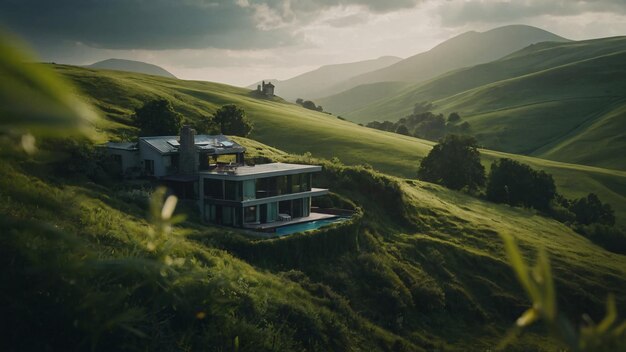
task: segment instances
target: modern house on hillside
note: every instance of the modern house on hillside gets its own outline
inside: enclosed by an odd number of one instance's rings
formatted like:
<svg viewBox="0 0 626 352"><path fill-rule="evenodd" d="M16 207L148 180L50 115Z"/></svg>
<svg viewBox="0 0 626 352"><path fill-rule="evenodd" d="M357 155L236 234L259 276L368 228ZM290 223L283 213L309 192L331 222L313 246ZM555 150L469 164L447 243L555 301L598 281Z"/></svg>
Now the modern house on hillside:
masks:
<svg viewBox="0 0 626 352"><path fill-rule="evenodd" d="M161 180L183 198L196 199L203 219L211 223L240 227L255 228L270 228L285 222L304 222L324 217L311 215L311 198L327 194L329 190L313 188L313 173L321 171L321 166L280 163L274 163L249 166L244 163L245 148L222 135L195 135L195 131L188 126L181 128L181 136L140 137L138 143L106 143L107 153L115 161L121 173L129 177L137 176L152 177Z"/></svg>

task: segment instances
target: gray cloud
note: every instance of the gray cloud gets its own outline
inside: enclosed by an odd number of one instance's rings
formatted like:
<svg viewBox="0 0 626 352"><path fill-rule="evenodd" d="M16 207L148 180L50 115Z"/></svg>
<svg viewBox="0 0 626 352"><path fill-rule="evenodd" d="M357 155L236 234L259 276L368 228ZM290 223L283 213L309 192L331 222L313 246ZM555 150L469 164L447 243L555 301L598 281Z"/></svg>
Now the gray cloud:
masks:
<svg viewBox="0 0 626 352"><path fill-rule="evenodd" d="M475 23L500 23L516 21L544 15L561 16L570 16L588 13L619 13L626 14L626 6L623 0L581 0L577 1L565 0L543 1L545 0L509 1L496 0L490 1L480 1L449 1L441 4L438 11L442 19L442 25L450 27L455 27Z"/></svg>
<svg viewBox="0 0 626 352"><path fill-rule="evenodd" d="M382 13L415 6L419 0L216 0L55 0L3 0L0 4L0 20L10 28L30 39L78 42L97 48L118 49L147 49L152 50L194 48L250 49L280 47L296 43L301 40L296 33L298 26L313 20L323 11L336 6L359 6L375 13Z"/></svg>

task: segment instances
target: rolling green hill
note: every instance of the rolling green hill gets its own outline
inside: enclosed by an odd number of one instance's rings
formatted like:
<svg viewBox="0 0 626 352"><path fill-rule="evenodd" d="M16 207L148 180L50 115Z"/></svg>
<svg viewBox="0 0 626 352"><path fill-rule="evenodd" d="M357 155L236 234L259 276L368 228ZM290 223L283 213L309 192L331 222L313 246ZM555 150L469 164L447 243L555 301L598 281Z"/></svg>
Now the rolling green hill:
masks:
<svg viewBox="0 0 626 352"><path fill-rule="evenodd" d="M131 60L117 59L107 59L87 66L85 66L89 68L102 69L126 71L131 72L147 74L154 75L171 78L176 78L175 76L166 70L156 65L151 64L143 62Z"/></svg>
<svg viewBox="0 0 626 352"><path fill-rule="evenodd" d="M387 67L360 75L336 85L329 91L338 93L360 85L380 82L397 81L418 83L435 77L449 71L492 61L535 43L550 41L557 42L563 42L568 40L554 34L535 27L523 25L510 25L492 29L484 32L477 32L473 31L467 32L445 41L425 52L410 57Z"/></svg>
<svg viewBox="0 0 626 352"><path fill-rule="evenodd" d="M339 83L358 75L386 67L395 63L401 60L400 58L391 56L385 56L375 59L341 64L325 65L312 71L304 73L286 80L266 80L271 82L276 85L276 93L287 100L294 101L299 98L306 100L313 99L332 94L337 93L337 90L328 90ZM260 82L247 86L251 89L255 89Z"/></svg>
<svg viewBox="0 0 626 352"><path fill-rule="evenodd" d="M331 188L335 195L325 200L356 210L351 220L314 232L267 240L230 228L200 224L194 201L181 201L172 218L163 196L149 180L119 180L108 174L81 138L102 139L128 131L119 101L130 102L168 92L180 109L184 102L191 113L205 105L185 95L217 87L211 98L236 99L253 107L245 91L214 84L161 79L151 76L91 71L63 66L56 69L95 91L99 84L87 85L95 76L112 94L91 99L109 112L106 119L94 118L53 75L6 54L0 69L13 84L10 91L2 89L0 121L4 134L0 141L0 263L2 350L99 350L334 351L453 351L494 349L518 316L531 305L505 259L500 233L516 237L526 258L534 258L538 247L544 247L550 255L560 311L577 324L584 312L597 322L604 313L605 293L614 292L621 311L626 303L626 257L606 251L557 222L527 210L494 204L428 183L382 174L364 166L345 166L335 160L316 159L308 155L291 155L253 140L235 138L248 149L248 158L324 165L314 181L314 185ZM565 348L538 327L521 336L508 351L557 350ZM16 98L24 95L51 108L46 114ZM278 99L257 102L268 108L288 107ZM330 125L331 117L317 114L309 116ZM114 95L135 89L138 95ZM348 131L348 124L331 126ZM280 115L266 118L288 121ZM555 163L558 168L575 167Z"/></svg>
<svg viewBox="0 0 626 352"><path fill-rule="evenodd" d="M97 127L114 135L121 136L133 132L129 126L132 109L153 98L163 97L171 100L175 109L191 121L204 116L210 116L219 106L229 103L239 104L245 109L254 124L251 138L293 153L311 152L315 156L329 158L336 157L348 164L369 164L378 170L392 175L414 178L420 161L428 152L434 143L414 138L362 127L327 114L311 111L294 104L288 104L278 97L271 99L258 99L249 90L216 83L176 80L122 72L92 70L70 66L56 65L56 70L72 81L94 105L102 111L106 117ZM626 224L626 172L552 161L485 150L483 154L485 165L499 157L511 157L553 174L561 192L570 197L579 197L593 191L615 208L619 223Z"/></svg>
<svg viewBox="0 0 626 352"><path fill-rule="evenodd" d="M32 336L17 343L21 349L90 346L96 350L198 348L204 344L223 349L231 348L236 336L241 351L292 350L403 351L492 349L528 304L505 259L499 233L512 233L531 257L538 246L546 247L551 257L561 309L574 320L584 312L596 317L601 316L606 292L614 292L621 308L626 302L626 257L603 250L561 224L526 210L493 204L431 184L385 176L360 167L347 167L325 161L291 156L257 142L238 138L252 155L279 161L323 163L325 171L316 180L316 185L327 187L360 206L364 215L352 225L340 226L313 234L296 235L278 240L260 240L227 228L206 226L190 221L179 224L169 238L151 237L145 233L150 223L143 219L147 199L122 184L97 185L79 174L59 176L59 167L40 161L1 163L0 193L6 201L0 204L0 224L11 231L0 239L3 282L10 282L2 297L14 297L13 305L3 305L3 317L14 318L10 336ZM531 331L514 344L511 350L557 349L558 343ZM165 241L156 251L146 250L146 241ZM182 209L194 218L193 205ZM36 319L40 324L25 324Z"/></svg>
<svg viewBox="0 0 626 352"><path fill-rule="evenodd" d="M626 169L626 158L620 157L620 150L624 149L623 125L626 120L623 114L626 68L624 59L626 51L626 37L617 37L577 42L536 44L497 61L451 72L423 84L407 88L391 97L385 97L342 115L354 121L363 122L374 120L395 120L410 113L414 104L423 101L434 101L437 110L444 112L457 111L472 124L471 133L477 136L480 142L488 148L576 163L580 163L622 170ZM322 102L325 106L342 105L339 101L329 98ZM345 106L354 106L354 99L347 98ZM600 143L594 149L589 142L593 138ZM604 140L612 140L611 144L602 144Z"/></svg>
<svg viewBox="0 0 626 352"><path fill-rule="evenodd" d="M357 122L370 122L368 121L362 121L355 117L355 111L359 111L361 108L379 100L399 95L408 87L414 87L410 82L389 81L387 82L380 82L360 85L342 92L323 98L317 100L318 103L323 106L325 110L331 112L336 115L341 116L345 115L351 120Z"/></svg>

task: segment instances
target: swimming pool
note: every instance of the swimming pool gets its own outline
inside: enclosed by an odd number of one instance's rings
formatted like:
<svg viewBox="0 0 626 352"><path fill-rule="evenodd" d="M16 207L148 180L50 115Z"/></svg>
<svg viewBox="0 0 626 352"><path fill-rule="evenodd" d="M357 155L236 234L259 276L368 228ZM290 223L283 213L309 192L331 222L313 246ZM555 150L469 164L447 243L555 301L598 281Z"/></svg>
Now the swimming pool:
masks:
<svg viewBox="0 0 626 352"><path fill-rule="evenodd" d="M349 219L348 217L335 217L331 218L296 224L288 225L276 228L275 233L277 235L282 236L299 232L318 229L331 224L345 221Z"/></svg>

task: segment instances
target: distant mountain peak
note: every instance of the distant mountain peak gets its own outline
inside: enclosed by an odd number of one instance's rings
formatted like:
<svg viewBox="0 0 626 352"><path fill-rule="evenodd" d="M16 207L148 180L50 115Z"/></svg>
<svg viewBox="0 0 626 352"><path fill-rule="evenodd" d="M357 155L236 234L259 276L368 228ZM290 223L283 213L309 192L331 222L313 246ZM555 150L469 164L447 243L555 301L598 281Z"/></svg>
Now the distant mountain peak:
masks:
<svg viewBox="0 0 626 352"><path fill-rule="evenodd" d="M178 78L161 67L156 65L139 61L123 59L111 58L104 60L85 66L89 68L105 69L140 73L165 77L170 78Z"/></svg>

